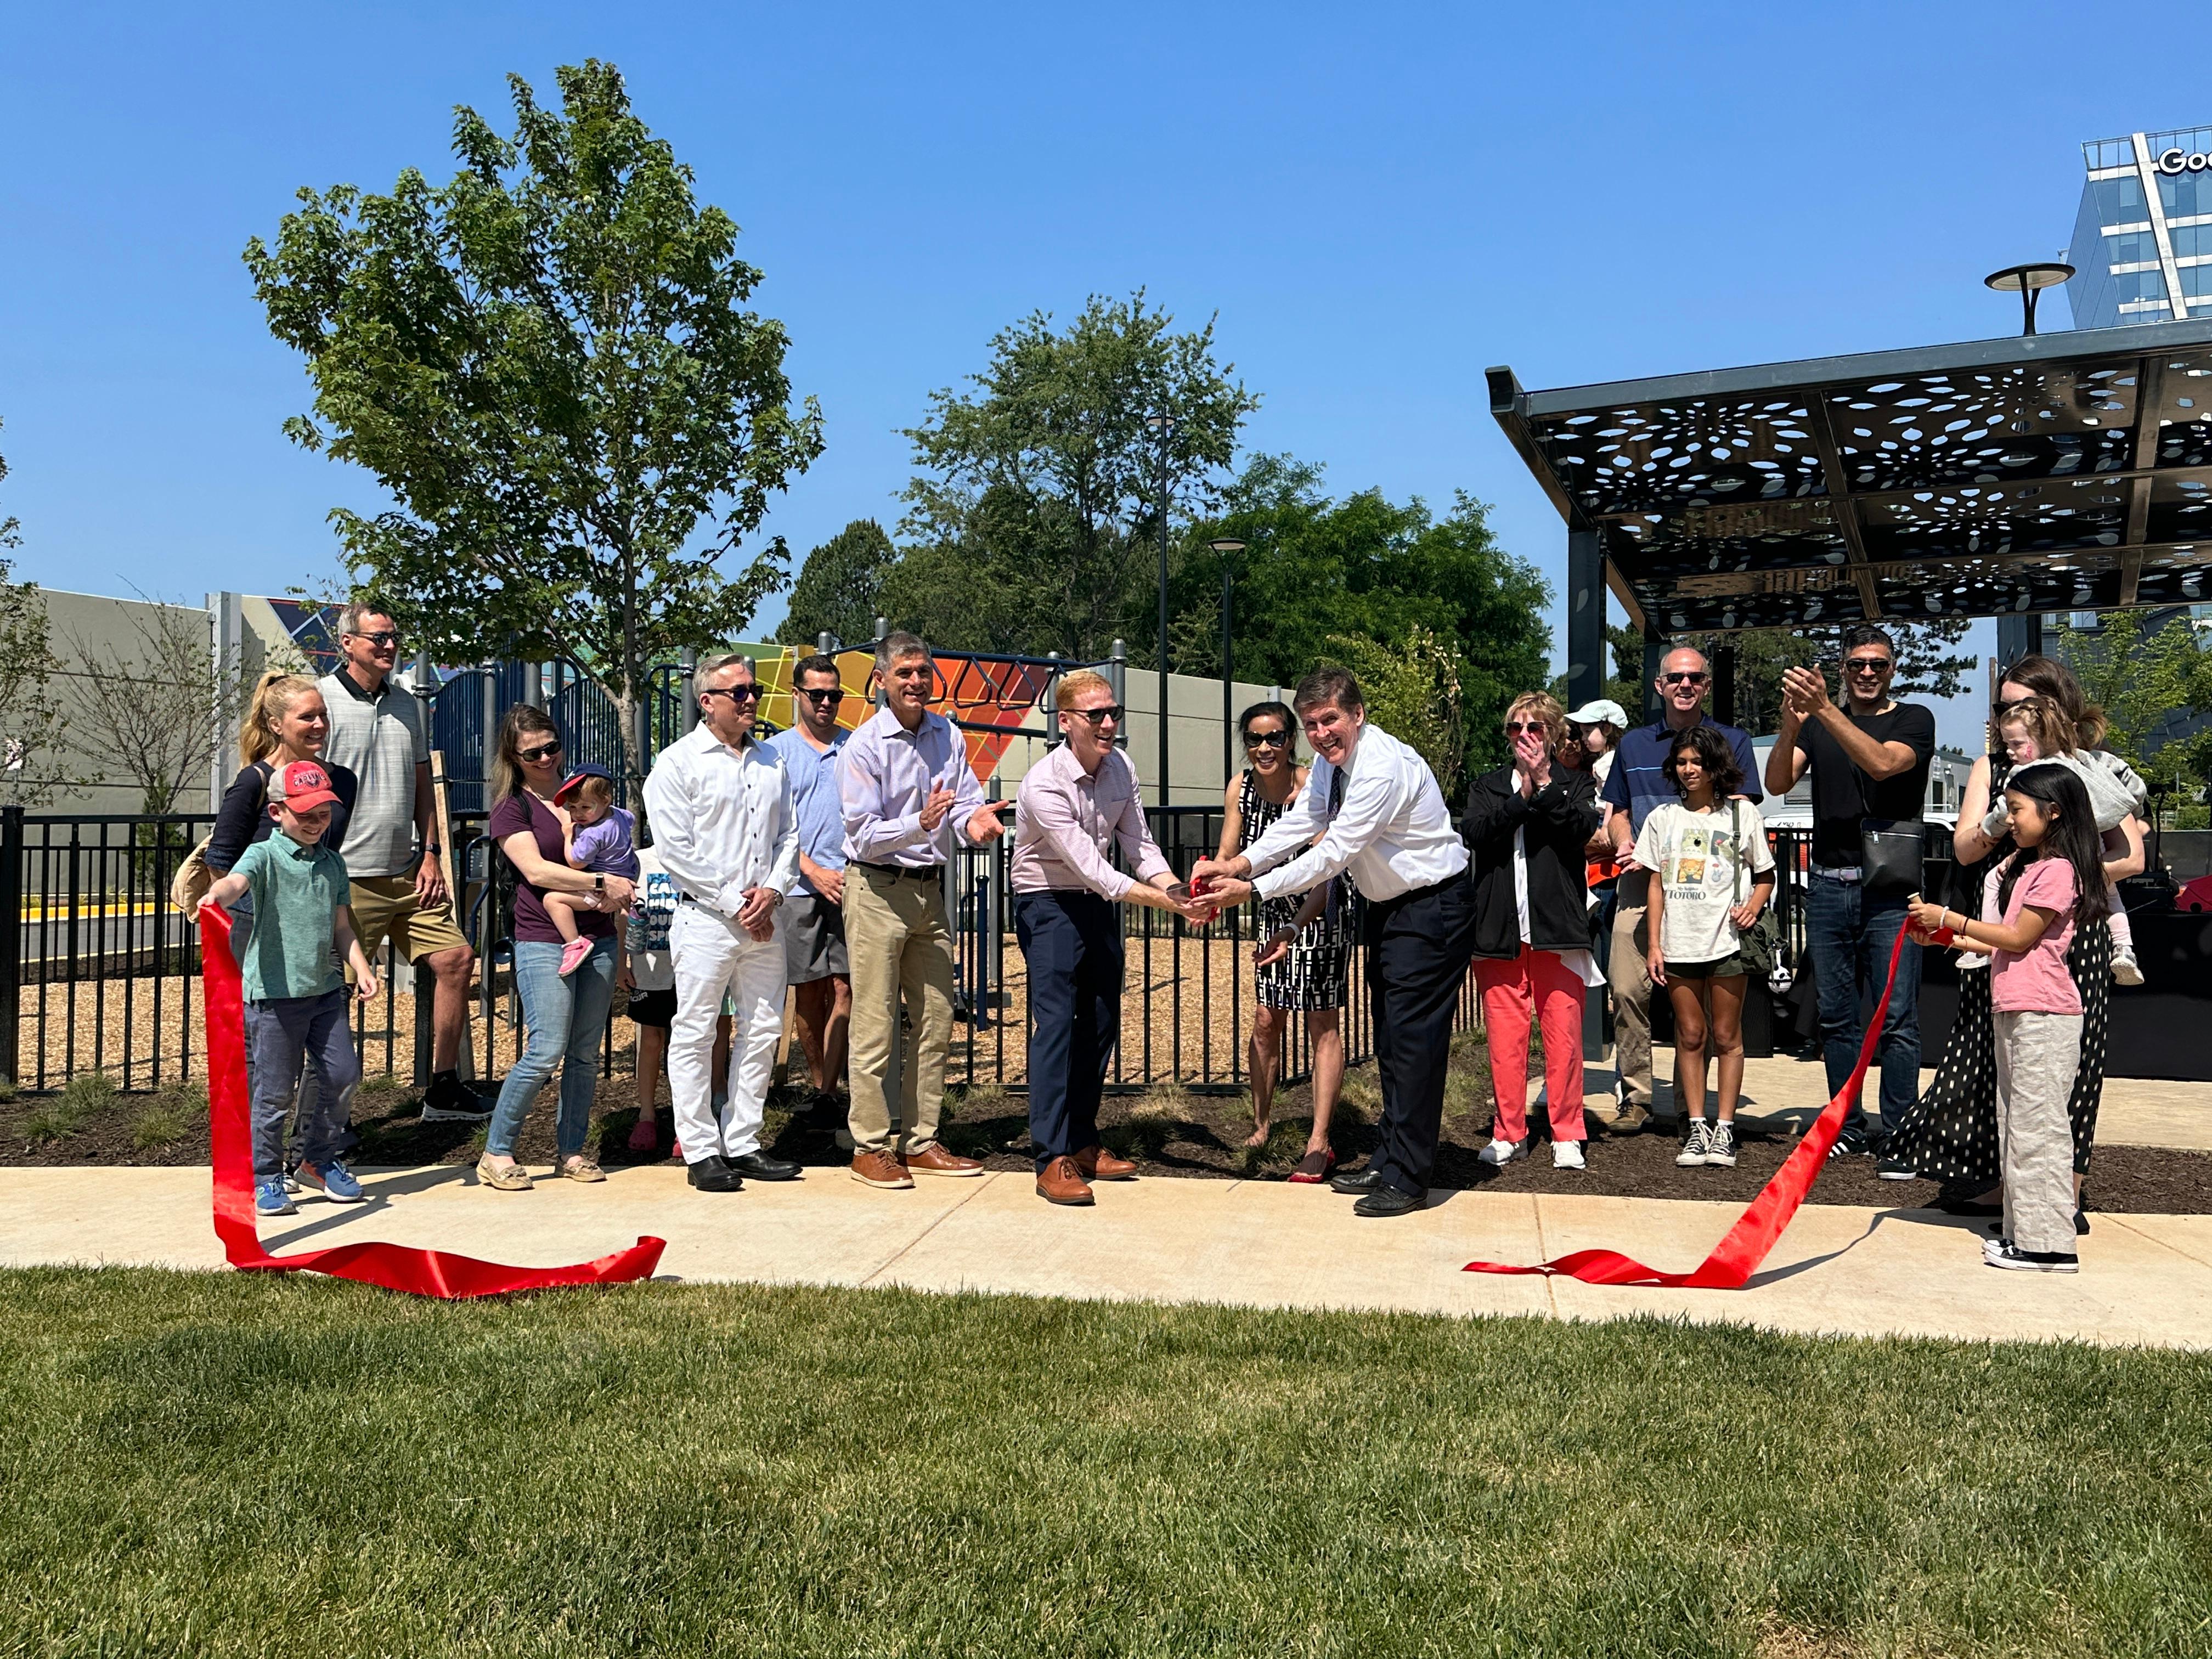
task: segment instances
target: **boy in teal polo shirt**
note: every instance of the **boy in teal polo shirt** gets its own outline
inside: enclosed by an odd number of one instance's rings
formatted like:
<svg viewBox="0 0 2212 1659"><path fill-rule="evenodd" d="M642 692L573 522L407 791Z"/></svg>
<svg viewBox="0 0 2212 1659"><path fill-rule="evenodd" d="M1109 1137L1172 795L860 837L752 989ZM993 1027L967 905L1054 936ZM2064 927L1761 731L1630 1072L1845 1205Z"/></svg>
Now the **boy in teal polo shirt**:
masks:
<svg viewBox="0 0 2212 1659"><path fill-rule="evenodd" d="M349 875L340 855L322 844L337 794L319 763L301 760L274 771L268 782L269 811L280 832L249 846L228 874L212 884L208 897L228 907L251 892L255 915L241 964L246 1034L251 1064L257 1212L265 1216L295 1213L284 1180L284 1124L305 1055L318 1081L313 1111L300 1127L300 1180L337 1202L358 1202L366 1195L338 1158L349 1142L349 1104L362 1073L349 1028L347 993L338 963L342 957L355 972L355 994L365 1001L377 994L377 981L351 926Z"/></svg>

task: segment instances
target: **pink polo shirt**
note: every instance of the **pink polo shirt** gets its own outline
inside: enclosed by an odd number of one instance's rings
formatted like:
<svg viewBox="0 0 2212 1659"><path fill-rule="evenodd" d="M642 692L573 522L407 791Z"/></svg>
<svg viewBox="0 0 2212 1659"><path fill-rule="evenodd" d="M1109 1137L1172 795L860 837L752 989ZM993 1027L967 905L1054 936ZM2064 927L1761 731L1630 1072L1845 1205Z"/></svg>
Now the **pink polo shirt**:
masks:
<svg viewBox="0 0 2212 1659"><path fill-rule="evenodd" d="M2065 960L2074 935L2074 908L2078 896L2073 866L2063 859L2042 858L2028 866L2014 887L2002 917L1996 915L1996 897L2004 872L2002 866L1985 877L1983 920L2013 926L2028 906L2055 912L2056 917L2034 947L2024 954L1999 950L1992 954L1992 1008L1998 1012L2081 1014L2084 1009Z"/></svg>
<svg viewBox="0 0 2212 1659"><path fill-rule="evenodd" d="M1018 814L1011 868L1012 884L1017 892L1088 890L1118 902L1133 884L1131 876L1114 868L1108 855L1117 842L1138 880L1146 880L1171 868L1149 834L1133 766L1120 750L1106 754L1095 777L1083 770L1073 744L1062 744L1024 775L1018 792Z"/></svg>

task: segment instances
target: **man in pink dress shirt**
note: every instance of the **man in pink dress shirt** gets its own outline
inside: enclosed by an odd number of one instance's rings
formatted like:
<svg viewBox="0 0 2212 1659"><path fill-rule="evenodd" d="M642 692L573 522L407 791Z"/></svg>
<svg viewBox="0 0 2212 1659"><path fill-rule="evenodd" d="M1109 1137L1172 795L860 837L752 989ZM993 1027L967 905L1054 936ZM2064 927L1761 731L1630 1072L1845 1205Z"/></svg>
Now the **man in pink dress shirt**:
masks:
<svg viewBox="0 0 2212 1659"><path fill-rule="evenodd" d="M1030 1126L1040 1195L1058 1205L1091 1205L1091 1181L1133 1179L1135 1167L1099 1145L1097 1120L1104 1079L1118 1036L1123 965L1118 901L1193 916L1172 871L1148 832L1134 766L1114 744L1122 714L1108 679L1085 669L1060 679L1054 701L1064 743L1024 775L1018 792L1018 825L1011 866L1018 939L1027 963L1031 1032L1028 1057ZM1117 843L1134 877L1115 868L1108 856Z"/></svg>

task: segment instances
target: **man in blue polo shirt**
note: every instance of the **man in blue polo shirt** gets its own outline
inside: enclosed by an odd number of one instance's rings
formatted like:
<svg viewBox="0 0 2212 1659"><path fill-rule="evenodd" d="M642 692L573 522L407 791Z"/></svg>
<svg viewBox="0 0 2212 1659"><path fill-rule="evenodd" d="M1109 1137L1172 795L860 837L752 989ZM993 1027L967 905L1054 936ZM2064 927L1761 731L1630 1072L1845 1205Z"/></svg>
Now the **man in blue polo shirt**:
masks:
<svg viewBox="0 0 2212 1659"><path fill-rule="evenodd" d="M1742 775L1741 797L1756 804L1763 799L1751 738L1743 730L1711 720L1702 709L1711 681L1708 660L1695 648L1681 647L1663 656L1656 684L1662 710L1660 720L1624 733L1600 799L1613 807L1607 825L1621 866L1609 967L1620 1097L1618 1114L1607 1128L1612 1134L1638 1133L1650 1119L1652 1102L1647 918L1649 872L1632 865L1629 855L1648 816L1656 806L1679 798L1663 768L1676 733L1700 724L1713 726L1725 736Z"/></svg>

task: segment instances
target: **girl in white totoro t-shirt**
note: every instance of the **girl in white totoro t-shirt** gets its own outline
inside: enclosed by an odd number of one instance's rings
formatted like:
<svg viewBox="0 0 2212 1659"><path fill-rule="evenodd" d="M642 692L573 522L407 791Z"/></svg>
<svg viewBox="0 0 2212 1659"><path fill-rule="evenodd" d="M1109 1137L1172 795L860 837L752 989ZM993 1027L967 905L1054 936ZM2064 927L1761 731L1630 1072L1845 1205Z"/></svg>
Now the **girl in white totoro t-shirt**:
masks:
<svg viewBox="0 0 2212 1659"><path fill-rule="evenodd" d="M1733 1126L1744 1069L1741 1015L1749 977L1740 949L1741 933L1753 926L1774 890L1774 861L1758 807L1736 797L1744 783L1726 738L1716 726L1699 725L1676 734L1664 769L1683 799L1653 809L1638 837L1632 861L1656 876L1650 884L1649 969L1653 983L1667 989L1675 1027L1674 1091L1687 1133L1677 1164L1732 1167L1737 1160ZM1717 1123L1705 1117L1705 1067L1708 1053L1717 1056Z"/></svg>

